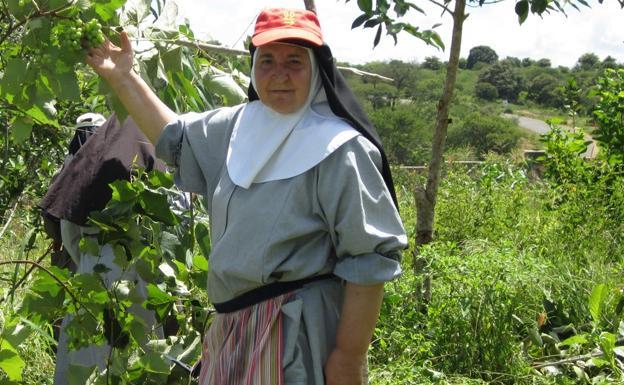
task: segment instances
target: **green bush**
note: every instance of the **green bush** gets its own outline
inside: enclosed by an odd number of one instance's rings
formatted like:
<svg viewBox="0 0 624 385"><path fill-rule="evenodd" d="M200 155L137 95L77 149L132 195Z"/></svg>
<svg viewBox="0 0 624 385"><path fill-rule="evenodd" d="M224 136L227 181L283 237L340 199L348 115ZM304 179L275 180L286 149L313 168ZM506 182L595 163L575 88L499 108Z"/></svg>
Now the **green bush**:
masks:
<svg viewBox="0 0 624 385"><path fill-rule="evenodd" d="M468 146L474 148L479 157L483 157L489 152L493 152L501 154L508 153L516 147L523 134L515 127L513 122L497 116L486 115L479 113L472 113L465 118L458 127L453 126L449 128L448 141L448 145L453 147Z"/></svg>
<svg viewBox="0 0 624 385"><path fill-rule="evenodd" d="M370 111L369 116L377 128L383 142L386 153L391 163L413 165L423 164L430 159L431 128L435 118L434 106L428 102L419 104L399 105L394 108L382 108Z"/></svg>
<svg viewBox="0 0 624 385"><path fill-rule="evenodd" d="M475 86L475 95L480 98L485 100L492 101L498 99L498 91L495 86L490 83L486 82L478 82Z"/></svg>

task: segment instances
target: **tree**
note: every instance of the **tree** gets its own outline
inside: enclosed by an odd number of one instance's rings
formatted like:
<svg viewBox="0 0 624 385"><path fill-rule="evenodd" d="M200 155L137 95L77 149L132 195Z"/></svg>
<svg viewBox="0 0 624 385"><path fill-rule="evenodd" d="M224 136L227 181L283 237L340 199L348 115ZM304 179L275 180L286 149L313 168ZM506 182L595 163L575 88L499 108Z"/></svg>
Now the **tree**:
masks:
<svg viewBox="0 0 624 385"><path fill-rule="evenodd" d="M406 88L412 79L413 71L416 66L412 64L404 62L400 60L391 60L388 64L388 69L387 76L391 77L394 81L394 84L397 90L397 96L400 97L404 92Z"/></svg>
<svg viewBox="0 0 624 385"><path fill-rule="evenodd" d="M472 69L476 63L480 62L488 64L495 64L498 60L498 56L494 50L488 46L477 46L470 49L469 55L467 59L467 68Z"/></svg>
<svg viewBox="0 0 624 385"><path fill-rule="evenodd" d="M515 68L505 63L497 63L483 70L479 75L479 82L484 82L492 84L497 89L499 97L511 101L516 101L519 93L523 90L523 79Z"/></svg>
<svg viewBox="0 0 624 385"><path fill-rule="evenodd" d="M424 61L421 65L422 68L433 70L438 70L442 68L443 64L440 60L440 59L434 56L428 56L430 57L426 57Z"/></svg>
<svg viewBox="0 0 624 385"><path fill-rule="evenodd" d="M575 70L581 70L586 71L591 70L597 67L600 62L599 58L596 54L592 53L586 53L579 57L575 66Z"/></svg>
<svg viewBox="0 0 624 385"><path fill-rule="evenodd" d="M615 58L611 57L612 56L608 56L602 61L601 66L604 70L605 69L609 68L614 69L618 68L618 64Z"/></svg>
<svg viewBox="0 0 624 385"><path fill-rule="evenodd" d="M541 58L543 59L540 59L536 62L537 66L541 67L545 67L547 68L551 67L551 63L550 59L546 58Z"/></svg>
<svg viewBox="0 0 624 385"><path fill-rule="evenodd" d="M522 65L522 61L519 59L520 58L507 56L506 58L501 61L502 62L507 63L512 66L515 67L521 67Z"/></svg>
<svg viewBox="0 0 624 385"><path fill-rule="evenodd" d="M477 155L483 158L488 152L493 152L501 154L508 153L516 146L521 137L521 133L515 128L513 123L509 120L498 116L484 116L483 114L473 113L468 116L457 128L449 132L448 139L448 144L457 147L470 147L476 150Z"/></svg>
<svg viewBox="0 0 624 385"><path fill-rule="evenodd" d="M522 65L523 67L527 67L531 66L535 64L534 60L531 60L533 59L527 57L522 59Z"/></svg>
<svg viewBox="0 0 624 385"><path fill-rule="evenodd" d="M492 101L496 100L499 96L498 92L496 87L490 83L486 82L480 82L475 83L475 95L480 98L488 101Z"/></svg>
<svg viewBox="0 0 624 385"><path fill-rule="evenodd" d="M561 86L559 79L549 74L544 73L535 77L529 82L528 89L528 98L533 100L542 105L550 107L561 107L563 103L562 95L560 90Z"/></svg>

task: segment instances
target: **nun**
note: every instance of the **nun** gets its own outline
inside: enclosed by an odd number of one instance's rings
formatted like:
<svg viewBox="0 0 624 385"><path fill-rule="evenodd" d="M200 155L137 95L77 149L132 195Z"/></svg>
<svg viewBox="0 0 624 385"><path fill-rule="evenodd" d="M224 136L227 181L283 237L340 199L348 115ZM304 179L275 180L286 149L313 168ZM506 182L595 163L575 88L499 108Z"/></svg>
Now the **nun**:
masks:
<svg viewBox="0 0 624 385"><path fill-rule="evenodd" d="M128 36L122 32L120 48L109 42L88 52L87 63L108 82L136 122L156 147L156 155L175 168L175 181L182 190L202 194L209 214L212 246L207 292L217 312L205 334L199 383L203 385L283 384L346 385L366 383L366 356L381 306L384 283L400 276L400 253L407 245L407 239L399 214L390 170L377 133L336 67L330 48L325 44L316 14L303 10L279 8L262 10L256 22L250 50L252 61L249 103L205 112L177 115L158 98L132 69L133 53Z"/></svg>

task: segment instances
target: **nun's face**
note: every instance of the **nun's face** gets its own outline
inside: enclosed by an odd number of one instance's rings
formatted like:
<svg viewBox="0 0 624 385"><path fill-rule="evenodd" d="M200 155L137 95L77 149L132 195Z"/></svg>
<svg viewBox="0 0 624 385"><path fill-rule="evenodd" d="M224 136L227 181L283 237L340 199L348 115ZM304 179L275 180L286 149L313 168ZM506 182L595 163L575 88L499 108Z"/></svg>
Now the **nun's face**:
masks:
<svg viewBox="0 0 624 385"><path fill-rule="evenodd" d="M256 89L261 102L278 112L284 114L293 113L300 109L307 100L310 89L311 75L311 67L310 58L305 48L289 44L271 43L260 47L254 65Z"/></svg>

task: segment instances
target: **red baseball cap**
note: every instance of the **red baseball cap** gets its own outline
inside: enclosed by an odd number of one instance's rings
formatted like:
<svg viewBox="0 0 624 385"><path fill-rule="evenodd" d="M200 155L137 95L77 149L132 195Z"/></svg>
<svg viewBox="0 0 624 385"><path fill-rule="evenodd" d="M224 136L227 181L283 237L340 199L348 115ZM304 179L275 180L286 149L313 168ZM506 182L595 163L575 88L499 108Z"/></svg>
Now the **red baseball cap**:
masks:
<svg viewBox="0 0 624 385"><path fill-rule="evenodd" d="M323 40L319 21L315 13L306 10L278 8L264 9L259 15L256 21L254 33L252 37L252 42L256 47L264 45L275 41L287 39L298 39L306 41L318 46L323 45Z"/></svg>

